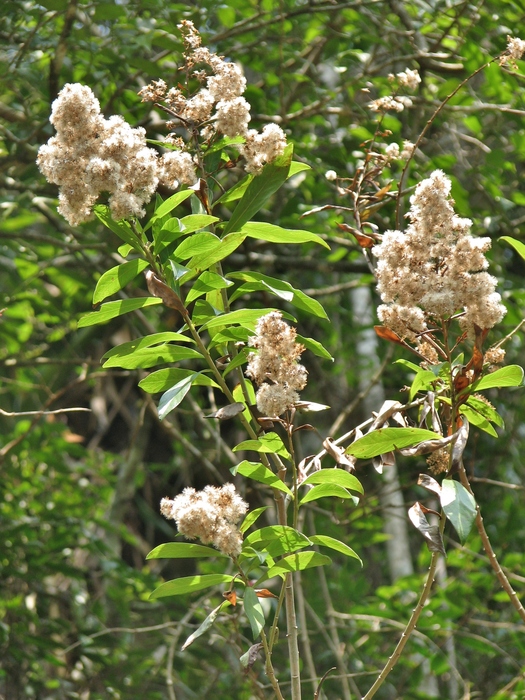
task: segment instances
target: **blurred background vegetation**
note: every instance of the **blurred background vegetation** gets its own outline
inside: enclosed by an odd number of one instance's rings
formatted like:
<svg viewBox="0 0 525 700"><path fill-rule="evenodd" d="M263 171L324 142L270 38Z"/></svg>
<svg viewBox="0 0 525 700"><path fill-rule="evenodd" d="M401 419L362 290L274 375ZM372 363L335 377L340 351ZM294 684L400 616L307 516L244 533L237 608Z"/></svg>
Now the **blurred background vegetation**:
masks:
<svg viewBox="0 0 525 700"><path fill-rule="evenodd" d="M193 572L194 562L144 562L148 551L176 534L157 512L161 496L173 496L184 487L231 480L228 452L219 448L240 438L228 423L217 426L201 418L214 399L202 389L161 424L152 399L137 388L140 372L101 370L100 358L112 345L152 330L177 329L178 319L158 307L100 326L76 330L77 319L91 309L92 288L101 273L117 263L115 237L97 221L72 229L56 212L56 188L46 183L35 166L36 150L54 133L48 121L51 104L65 83L80 82L93 87L105 115L122 114L132 126L143 125L152 139L167 133L160 115L136 95L152 78L178 84L182 45L176 25L184 18L194 21L209 48L244 66L254 126L278 122L295 145L296 157L313 168L292 178L261 217L289 228L307 228L326 237L332 251L276 249L250 239L231 259L231 265L283 278L322 301L331 322L297 316L298 333L321 340L335 358L335 363L304 355L310 378L304 398L332 406L315 424L324 437L344 411L336 437L381 407L373 398L405 399L399 388L411 381L404 367L382 361L403 356L382 342L363 355L374 310L360 315L358 289L374 295L373 281L358 246L338 229L337 223L353 224L349 211L326 209L299 220L300 215L327 204L352 206L325 171L352 179L378 118L366 108L371 99L391 93L388 74L417 67L423 79L411 107L383 119L384 143L414 140L438 105L470 73L505 49L507 36L525 28L525 7L522 1L388 0L337 1L251 0L172 2L165 0L44 0L40 3L3 1L0 13L0 361L0 696L1 700L138 698L187 700L210 697L240 699L272 696L260 663L246 676L237 659L252 643L245 622L235 613L181 654L180 645L220 598L220 593L150 602L147 596L161 580ZM382 480L368 463L357 468L367 493L357 509L343 504L311 510L311 518L359 552L365 567L336 557L331 569L303 573L305 629L311 634L317 675L338 666L323 687L326 698L360 698L392 651L413 604L430 556L418 532L408 530L408 558L397 572L388 555L389 518L406 519L406 508L391 515L380 500ZM506 234L522 240L525 220L525 73L491 64L456 95L431 126L403 184L408 189L438 167L452 178L457 212L474 220L474 233L492 237L491 272L498 276L508 314L488 340L496 343L520 322L525 301L524 260L497 239ZM385 700L439 698L519 699L525 697L525 630L493 576L476 534L460 547L454 532L447 530L448 560L406 655L377 696ZM506 422L497 439L473 428L465 458L492 542L517 592L525 593L524 408L521 390L506 390L490 396ZM398 463L401 491L407 506L428 496L414 484L426 464L419 457ZM394 206L387 200L369 219L382 230L395 227ZM523 337L519 332L506 344L508 363L524 364ZM45 416L20 414L71 407L91 410ZM308 434L303 455L320 450L320 441ZM305 697L312 697L316 684L305 671ZM401 165L385 173L397 186ZM251 504L261 504L262 494L247 490ZM215 571L213 561L198 565L202 572ZM285 678L285 660L275 662Z"/></svg>

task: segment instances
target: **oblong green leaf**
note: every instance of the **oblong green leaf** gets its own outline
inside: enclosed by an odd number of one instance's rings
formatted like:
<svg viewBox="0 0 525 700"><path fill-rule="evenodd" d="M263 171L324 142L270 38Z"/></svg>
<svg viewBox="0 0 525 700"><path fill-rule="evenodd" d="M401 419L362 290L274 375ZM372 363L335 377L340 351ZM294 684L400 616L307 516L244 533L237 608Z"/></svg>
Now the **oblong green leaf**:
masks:
<svg viewBox="0 0 525 700"><path fill-rule="evenodd" d="M207 574L205 575L198 575L180 578L163 583L150 594L150 599L179 595L194 592L215 586L224 583L230 583L234 577L226 574Z"/></svg>
<svg viewBox="0 0 525 700"><path fill-rule="evenodd" d="M165 368L153 372L139 382L139 387L148 393L153 393L164 392L185 378L191 375L195 376L193 383L194 385L218 387L220 386L209 376L201 372L196 373L192 370L179 368Z"/></svg>
<svg viewBox="0 0 525 700"><path fill-rule="evenodd" d="M262 580L266 580L278 575L283 577L288 573L329 564L333 561L329 557L313 551L306 552L296 552L285 557L268 569L265 575L259 579L258 583Z"/></svg>
<svg viewBox="0 0 525 700"><path fill-rule="evenodd" d="M251 533L245 538L243 545L243 550L250 547L259 551L264 550L268 551L272 557L285 553L290 553L307 546L311 545L311 541L304 535L293 528L288 526L275 525L262 528Z"/></svg>
<svg viewBox="0 0 525 700"><path fill-rule="evenodd" d="M244 609L250 623L254 640L257 639L265 623L264 613L260 602L254 589L250 586L246 586L243 599Z"/></svg>
<svg viewBox="0 0 525 700"><path fill-rule="evenodd" d="M196 375L194 374L181 379L177 384L166 391L159 400L158 411L158 416L161 421L182 402L192 385L194 379Z"/></svg>
<svg viewBox="0 0 525 700"><path fill-rule="evenodd" d="M449 479L444 479L441 485L440 502L447 519L453 524L462 544L466 541L467 538L477 514L476 503L474 497L462 484L457 481Z"/></svg>
<svg viewBox="0 0 525 700"><path fill-rule="evenodd" d="M286 458L290 458L290 454L286 448L281 438L275 432L270 432L255 440L247 440L242 442L233 448L233 452L244 450L251 450L262 453L278 454Z"/></svg>
<svg viewBox="0 0 525 700"><path fill-rule="evenodd" d="M201 232L184 239L176 248L173 253L174 258L185 261L196 255L207 254L221 245L221 238L210 232Z"/></svg>
<svg viewBox="0 0 525 700"><path fill-rule="evenodd" d="M154 548L146 557L147 560L151 559L174 558L197 558L214 556L225 557L228 556L213 548L198 544L182 542L171 542L162 544Z"/></svg>
<svg viewBox="0 0 525 700"><path fill-rule="evenodd" d="M150 264L145 260L137 258L114 267L104 273L97 282L93 296L93 304L98 304L106 298L123 288Z"/></svg>
<svg viewBox="0 0 525 700"><path fill-rule="evenodd" d="M495 429L487 419L467 404L462 404L459 408L460 413L468 419L469 423L488 433L493 437L497 438L499 437Z"/></svg>
<svg viewBox="0 0 525 700"><path fill-rule="evenodd" d="M261 174L254 177L248 184L244 192L224 230L225 235L238 230L262 208L271 195L275 193L287 179L293 153L293 145L289 144L282 155L277 157L273 162L264 166Z"/></svg>
<svg viewBox="0 0 525 700"><path fill-rule="evenodd" d="M300 501L300 505L325 497L333 497L345 499L355 499L357 506L358 500L350 494L348 490L343 487L336 484L331 484L319 484L310 489Z"/></svg>
<svg viewBox="0 0 525 700"><path fill-rule="evenodd" d="M176 193L163 202L156 210L153 217L150 220L145 228L147 229L154 221L170 213L175 208L193 194L194 194L194 190L185 190Z"/></svg>
<svg viewBox="0 0 525 700"><path fill-rule="evenodd" d="M219 290L233 286L233 282L216 273L208 271L203 271L193 285L186 297L186 304L209 292Z"/></svg>
<svg viewBox="0 0 525 700"><path fill-rule="evenodd" d="M308 484L336 484L342 487L351 489L362 494L364 493L363 487L357 478L343 469L337 468L331 468L329 469L322 469L313 473L302 482L301 486Z"/></svg>
<svg viewBox="0 0 525 700"><path fill-rule="evenodd" d="M233 475L239 474L253 480L284 492L291 496L293 495L289 488L276 474L259 462L252 462L245 460L244 461L233 467L230 470Z"/></svg>
<svg viewBox="0 0 525 700"><path fill-rule="evenodd" d="M511 386L520 386L523 382L524 371L523 368L517 365L508 365L510 366L503 367L489 374L482 378L472 386L472 390L479 391L490 388L497 388Z"/></svg>
<svg viewBox="0 0 525 700"><path fill-rule="evenodd" d="M416 428L383 428L367 434L350 445L345 451L347 453L362 459L370 458L398 449L411 446L426 440L442 439L441 435L428 430Z"/></svg>
<svg viewBox="0 0 525 700"><path fill-rule="evenodd" d="M205 270L221 261L237 249L242 244L246 237L243 233L237 232L228 235L221 239L215 247L208 252L195 255L188 263L188 267L193 270Z"/></svg>
<svg viewBox="0 0 525 700"><path fill-rule="evenodd" d="M324 347L319 341L297 334L296 337L297 342L303 344L307 350L311 351L316 356L329 360L333 362L334 358Z"/></svg>
<svg viewBox="0 0 525 700"><path fill-rule="evenodd" d="M103 361L113 356L123 356L132 354L138 350L168 342L184 342L195 343L192 339L182 334L174 332L162 332L141 337L118 345L106 352L102 357Z"/></svg>
<svg viewBox="0 0 525 700"><path fill-rule="evenodd" d="M278 244L298 244L312 242L321 245L330 250L330 246L321 237L316 234L303 230L285 229L269 223L261 222L249 222L244 224L240 230L245 236Z"/></svg>
<svg viewBox="0 0 525 700"><path fill-rule="evenodd" d="M328 317L325 310L317 300L313 299L300 290L295 289L292 285L287 282L258 273L254 272L229 273L227 278L241 280L248 282L256 283L256 289L268 290L292 303L296 307L306 311L318 317L327 319ZM243 289L250 291L246 286L241 286L231 297L231 302L243 294Z"/></svg>
<svg viewBox="0 0 525 700"><path fill-rule="evenodd" d="M162 304L162 299L155 297L145 297L138 299L130 299L113 301L102 304L99 310L88 314L80 318L77 324L78 328L86 327L106 322L120 316L135 310L145 308L154 305Z"/></svg>
<svg viewBox="0 0 525 700"><path fill-rule="evenodd" d="M245 309L241 309L220 315L211 319L202 326L202 330L218 327L227 326L235 324L241 325L248 328L253 331L259 318L275 310L274 308L256 309Z"/></svg>
<svg viewBox="0 0 525 700"><path fill-rule="evenodd" d="M206 214L192 214L181 218L180 221L184 228L184 233L192 233L208 226L220 220L218 217Z"/></svg>
<svg viewBox="0 0 525 700"><path fill-rule="evenodd" d="M264 512L268 509L269 506L264 506L253 510L249 512L244 519L239 529L243 533L247 531L256 521L262 514Z"/></svg>
<svg viewBox="0 0 525 700"><path fill-rule="evenodd" d="M120 356L116 355L109 358L103 365L104 368L117 367L127 369L134 369L141 368L146 369L161 363L170 363L190 359L202 359L202 355L196 350L189 348L166 344L141 349L131 354Z"/></svg>
<svg viewBox="0 0 525 700"><path fill-rule="evenodd" d="M222 603L214 609L205 619L197 629L189 636L181 647L181 651L183 651L189 647L195 640L206 632L212 627L218 615L222 610L230 605L229 601L225 600Z"/></svg>
<svg viewBox="0 0 525 700"><path fill-rule="evenodd" d="M108 206L99 204L94 206L94 211L97 217L106 227L112 231L122 240L129 245L136 251L141 254L144 252L141 243L128 222L124 220L118 221L113 220Z"/></svg>
<svg viewBox="0 0 525 700"><path fill-rule="evenodd" d="M310 537L311 541L315 544L322 546L328 547L345 555L357 559L363 567L363 563L361 559L354 550L344 543L332 537L324 535L315 535Z"/></svg>
<svg viewBox="0 0 525 700"><path fill-rule="evenodd" d="M511 245L521 257L525 260L525 245L524 243L513 238L508 236L504 236L499 238L500 241L504 241Z"/></svg>

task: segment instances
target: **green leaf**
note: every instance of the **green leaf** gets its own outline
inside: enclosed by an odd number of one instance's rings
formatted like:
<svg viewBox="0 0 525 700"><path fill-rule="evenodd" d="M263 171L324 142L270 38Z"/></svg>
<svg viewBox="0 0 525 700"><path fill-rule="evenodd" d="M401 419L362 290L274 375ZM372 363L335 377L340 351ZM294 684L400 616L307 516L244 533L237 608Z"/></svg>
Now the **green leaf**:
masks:
<svg viewBox="0 0 525 700"><path fill-rule="evenodd" d="M138 338L132 341L128 341L116 346L105 353L101 359L105 360L116 355L120 357L132 354L138 350L168 342L187 342L194 343L192 339L179 333L173 332L161 332Z"/></svg>
<svg viewBox="0 0 525 700"><path fill-rule="evenodd" d="M493 422L501 428L505 427L504 421L494 407L488 404L483 400L475 396L470 396L466 405L473 409L489 421Z"/></svg>
<svg viewBox="0 0 525 700"><path fill-rule="evenodd" d="M296 337L296 341L304 345L306 349L307 349L317 356L327 360L334 361L334 359L321 343L314 339L305 337L297 333Z"/></svg>
<svg viewBox="0 0 525 700"><path fill-rule="evenodd" d="M504 236L499 238L500 241L504 241L511 245L521 257L525 260L525 244L511 237L507 236Z"/></svg>
<svg viewBox="0 0 525 700"><path fill-rule="evenodd" d="M217 200L214 203L215 205L220 203L224 204L239 200L244 194L249 184L254 179L254 175L247 175L247 176L234 185ZM311 169L309 165L296 161L292 161L288 172L287 179L303 171Z"/></svg>
<svg viewBox="0 0 525 700"><path fill-rule="evenodd" d="M310 297L300 290L295 289L292 285L287 282L258 273L254 272L229 273L227 278L241 280L248 282L254 282L256 286L249 290L249 285L245 286L244 285L231 296L231 302L243 295L244 291L253 291L257 289L262 290L267 290L289 301L295 306L309 313L318 317L328 319L326 312L320 303Z"/></svg>
<svg viewBox="0 0 525 700"><path fill-rule="evenodd" d="M353 443L345 450L346 454L350 454L362 459L368 459L397 449L412 446L425 440L443 439L441 435L428 430L415 428L383 428L367 434Z"/></svg>
<svg viewBox="0 0 525 700"><path fill-rule="evenodd" d="M244 224L240 230L245 236L274 243L283 244L299 244L309 242L314 242L330 250L330 246L318 235L304 230L285 229L269 223L261 222L250 222Z"/></svg>
<svg viewBox="0 0 525 700"><path fill-rule="evenodd" d="M191 196L195 192L192 190L185 190L176 193L163 202L156 210L154 214L145 227L146 231L154 222L168 214L181 203Z"/></svg>
<svg viewBox="0 0 525 700"><path fill-rule="evenodd" d="M98 219L108 228L112 231L122 240L129 245L136 251L141 254L144 252L141 244L139 240L128 222L124 220L120 221L114 221L111 217L109 207L105 205L94 205L94 211Z"/></svg>
<svg viewBox="0 0 525 700"><path fill-rule="evenodd" d="M262 453L278 454L288 459L291 458L290 454L284 445L281 438L274 432L270 432L255 440L247 440L242 442L233 448L233 452L244 450L251 450Z"/></svg>
<svg viewBox="0 0 525 700"><path fill-rule="evenodd" d="M197 386L211 386L219 389L218 384L210 377L200 372L196 373L192 370L179 368L165 368L153 372L139 382L139 387L148 393L156 393L165 391L172 387L186 377L193 375L194 379L193 384Z"/></svg>
<svg viewBox="0 0 525 700"><path fill-rule="evenodd" d="M158 346L141 349L129 354L121 356L116 355L109 358L103 365L104 368L117 367L127 369L134 369L141 368L146 369L161 363L170 363L190 359L202 359L202 355L198 351L193 349L164 343Z"/></svg>
<svg viewBox="0 0 525 700"><path fill-rule="evenodd" d="M102 305L98 311L92 312L80 318L77 325L78 328L86 327L106 322L110 320L135 310L144 308L154 305L162 304L162 299L154 297L145 297L138 299L130 299L108 302Z"/></svg>
<svg viewBox="0 0 525 700"><path fill-rule="evenodd" d="M210 232L201 232L185 238L173 252L173 257L179 260L187 260L196 255L206 255L215 250L221 243L221 238Z"/></svg>
<svg viewBox="0 0 525 700"><path fill-rule="evenodd" d="M276 310L272 308L258 309L248 309L244 308L221 315L213 318L204 324L201 330L224 326L228 326L234 324L240 325L254 331L257 321L263 316Z"/></svg>
<svg viewBox="0 0 525 700"><path fill-rule="evenodd" d="M278 556L284 553L290 553L311 545L311 541L306 536L289 526L276 525L262 528L251 533L245 538L243 545L243 550L246 548L253 548L259 551L265 550L269 552L272 557Z"/></svg>
<svg viewBox="0 0 525 700"><path fill-rule="evenodd" d="M204 271L201 274L195 282L186 297L186 304L209 292L227 288L233 285L233 282L214 272Z"/></svg>
<svg viewBox="0 0 525 700"><path fill-rule="evenodd" d="M260 602L254 589L247 585L245 588L243 601L244 609L250 623L254 640L257 639L265 623L264 613Z"/></svg>
<svg viewBox="0 0 525 700"><path fill-rule="evenodd" d="M243 233L237 232L226 236L217 244L215 248L208 252L196 255L188 262L188 267L194 270L205 270L219 262L225 258L238 248L242 244L246 237Z"/></svg>
<svg viewBox="0 0 525 700"><path fill-rule="evenodd" d="M283 491L291 496L292 492L282 480L268 468L258 462L252 462L245 460L244 461L230 469L230 470L233 475L240 474L257 482L262 483L276 489Z"/></svg>
<svg viewBox="0 0 525 700"><path fill-rule="evenodd" d="M221 220L217 217L205 214L192 214L181 218L180 222L183 226L183 232L186 234L192 233Z"/></svg>
<svg viewBox="0 0 525 700"><path fill-rule="evenodd" d="M260 516L264 512L268 509L268 506L264 506L253 510L249 512L244 519L240 527L241 533L245 533L256 521Z"/></svg>
<svg viewBox="0 0 525 700"><path fill-rule="evenodd" d="M109 270L102 275L97 282L93 296L93 304L97 304L124 287L148 266L148 262L141 259L135 259L114 267Z"/></svg>
<svg viewBox="0 0 525 700"><path fill-rule="evenodd" d="M152 550L146 557L147 560L151 559L174 558L195 558L215 556L224 557L228 556L213 548L197 544L178 542L172 542L159 545Z"/></svg>
<svg viewBox="0 0 525 700"><path fill-rule="evenodd" d="M199 575L184 577L169 581L162 584L150 594L150 599L179 595L194 592L215 586L224 583L231 583L234 577L226 574L208 574L204 575Z"/></svg>
<svg viewBox="0 0 525 700"><path fill-rule="evenodd" d="M242 226L252 218L264 205L271 195L275 193L287 179L293 153L293 145L289 144L282 155L277 157L273 162L264 166L261 174L256 176L249 182L243 195L232 214L224 230L225 234L240 230Z"/></svg>
<svg viewBox="0 0 525 700"><path fill-rule="evenodd" d="M457 481L448 479L443 479L441 486L441 491L440 498L442 507L447 519L451 522L459 536L461 543L464 544L467 538L477 514L475 499L463 485Z"/></svg>
<svg viewBox="0 0 525 700"><path fill-rule="evenodd" d="M345 488L335 484L331 484L322 484L315 486L307 492L305 496L300 500L300 505L325 497L333 497L345 499L355 499L354 502L356 506L358 504L358 500L349 493Z"/></svg>
<svg viewBox="0 0 525 700"><path fill-rule="evenodd" d="M345 555L357 559L363 567L363 563L361 559L354 550L344 543L332 537L324 535L315 535L310 537L310 540L315 544L322 546L328 547Z"/></svg>
<svg viewBox="0 0 525 700"><path fill-rule="evenodd" d="M345 488L349 488L362 494L364 493L363 487L357 478L341 468L331 468L329 469L322 469L311 474L306 480L302 482L301 486L308 484L335 484Z"/></svg>
<svg viewBox="0 0 525 700"><path fill-rule="evenodd" d="M489 421L473 409L466 404L459 407L460 413L466 417L470 424L474 425L485 432L496 438L499 437L496 431Z"/></svg>
<svg viewBox="0 0 525 700"><path fill-rule="evenodd" d="M193 374L182 379L177 384L166 391L160 399L158 407L158 416L161 421L173 410L180 404L190 389L196 374Z"/></svg>
<svg viewBox="0 0 525 700"><path fill-rule="evenodd" d="M433 372L429 370L423 370L419 369L413 381L410 389L409 400L413 400L416 394L421 390L427 390L431 389L433 385L437 380L437 378Z"/></svg>
<svg viewBox="0 0 525 700"><path fill-rule="evenodd" d="M225 608L230 606L229 601L225 600L222 603L214 609L205 619L197 629L189 636L181 647L181 651L183 651L189 647L196 639L206 633L213 625L219 613Z"/></svg>
<svg viewBox="0 0 525 700"><path fill-rule="evenodd" d="M509 386L520 386L523 382L524 373L523 368L517 365L508 365L510 366L503 367L489 374L482 378L471 387L471 391L479 391L491 388L497 388Z"/></svg>
<svg viewBox="0 0 525 700"><path fill-rule="evenodd" d="M285 557L268 569L265 575L259 579L258 583L278 575L284 577L287 573L330 564L332 560L328 557L317 552L311 551L299 552L291 554Z"/></svg>

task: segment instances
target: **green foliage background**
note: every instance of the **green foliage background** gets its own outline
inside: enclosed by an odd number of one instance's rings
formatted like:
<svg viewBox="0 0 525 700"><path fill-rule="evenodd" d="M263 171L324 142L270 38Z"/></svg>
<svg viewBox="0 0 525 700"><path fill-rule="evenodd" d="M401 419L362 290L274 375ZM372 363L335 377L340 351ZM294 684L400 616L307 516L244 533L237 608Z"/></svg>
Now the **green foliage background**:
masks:
<svg viewBox="0 0 525 700"><path fill-rule="evenodd" d="M341 235L336 223L352 223L343 211L324 210L299 221L300 215L325 204L350 205L324 176L329 168L350 179L376 124L367 102L392 90L386 75L417 66L424 80L411 109L384 118L389 140L415 139L438 104L470 73L506 47L506 37L525 25L525 9L521 2L292 2L173 3L156 0L117 3L50 0L39 3L3 2L0 25L0 292L0 408L9 413L76 406L94 410L47 418L0 415L0 698L170 698L170 679L178 698L251 698L253 687L237 661L249 646L249 629L220 620L212 633L181 654L180 645L219 596L152 602L147 597L161 580L191 572L193 563L145 563L146 552L173 537L174 531L158 514L158 501L190 484L199 487L220 476L228 478L228 462L216 453L216 426L197 421L187 409L177 411L170 426L159 425L145 396L137 388L139 372L101 370L100 358L111 346L151 329L176 330L177 319L159 308L102 326L77 329L76 320L90 309L95 280L114 263L115 237L95 221L74 230L56 214L56 189L45 182L34 165L38 147L53 133L48 121L51 103L66 82L82 82L94 88L105 115L122 114L133 126L144 125L151 139L165 132L157 116L135 93L152 78L176 85L182 47L176 25L183 18L192 19L210 48L244 65L254 125L275 121L285 129L299 159L313 168L291 180L259 218L291 228L306 228L327 238L331 252L306 244L301 253L247 240L231 263L283 279L319 298L329 313L330 322L297 316L300 334L320 339L336 359L333 364L310 355L308 398L333 407L317 426L321 434L358 393L354 322L348 286L373 283L359 249ZM525 136L524 71L513 73L493 63L458 94L435 121L410 169L404 186L411 187L437 167L452 177L457 212L474 220L476 233L493 238L491 272L498 275L508 314L490 341L504 336L520 321L525 298L523 259L497 239L505 234L523 240ZM454 634L459 688L477 698L521 698L525 692L523 627L503 596L474 534L462 549L448 532L447 585L437 587L407 654L377 698L429 698L420 682L430 673L436 675L445 698L454 672L448 665L446 639ZM349 543L364 560L364 570L342 556L326 574L303 573L312 614L308 621L320 670L335 664L325 637L327 591L340 614L339 635L348 657L353 697L360 697L391 652L428 564L428 551L414 530L412 547L417 573L391 584L385 564L382 519L375 493L378 478L367 465L359 471L367 497L352 511L344 503L314 516L323 519L324 532ZM493 401L506 421L497 441L481 432L472 435L466 458L470 472L486 481L474 485L492 541L518 592L524 591L525 517L523 507L523 407L521 391L493 391ZM414 484L425 463L406 459L400 466L407 504L426 497ZM382 376L388 398L402 398L397 389L408 381L406 371L396 364ZM382 230L395 227L394 207L387 203L370 218ZM522 336L517 333L507 345L508 362L524 362ZM326 697L341 697L338 679L326 680ZM210 406L205 388L193 400L203 410ZM348 428L364 417L358 408L347 421ZM214 573L214 563L199 564L200 573ZM225 423L223 437L232 444L236 437ZM306 442L305 454L319 447ZM247 497L257 505L256 491Z"/></svg>

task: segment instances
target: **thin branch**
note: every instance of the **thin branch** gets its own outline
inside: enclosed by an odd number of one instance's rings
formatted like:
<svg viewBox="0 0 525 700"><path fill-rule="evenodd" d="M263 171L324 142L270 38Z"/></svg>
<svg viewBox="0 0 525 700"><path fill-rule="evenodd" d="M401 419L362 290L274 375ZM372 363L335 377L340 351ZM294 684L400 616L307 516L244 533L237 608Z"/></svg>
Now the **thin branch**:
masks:
<svg viewBox="0 0 525 700"><path fill-rule="evenodd" d="M53 415L66 413L73 412L91 412L92 408L80 407L70 407L72 408L67 408L52 410L31 411L13 412L9 412L4 410L0 408L0 415L8 417L33 416L37 416L37 417L49 415Z"/></svg>

